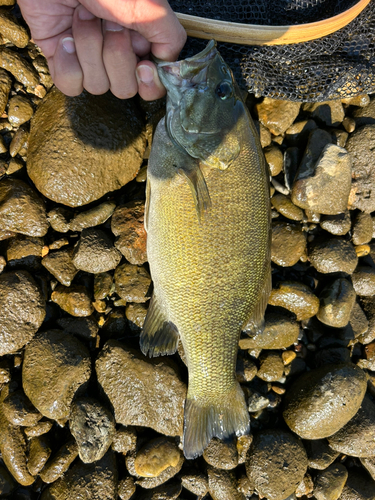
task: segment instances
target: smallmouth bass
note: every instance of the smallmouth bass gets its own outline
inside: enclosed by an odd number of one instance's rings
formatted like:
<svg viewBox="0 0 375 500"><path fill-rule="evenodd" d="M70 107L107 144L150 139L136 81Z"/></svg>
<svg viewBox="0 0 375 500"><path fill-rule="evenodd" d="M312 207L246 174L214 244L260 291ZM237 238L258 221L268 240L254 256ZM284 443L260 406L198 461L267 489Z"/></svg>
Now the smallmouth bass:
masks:
<svg viewBox="0 0 375 500"><path fill-rule="evenodd" d="M184 454L189 460L201 454L213 436L224 438L234 434L241 435L249 432L249 415L242 390L236 379L236 361L240 332L250 322L255 328L263 317L270 289L270 214L268 173L256 130L230 70L211 41L203 51L195 56L179 62L158 64L158 72L167 92L167 115L157 126L149 159L145 215L148 259L154 284L154 290L140 340L141 351L146 355L157 356L175 353L180 335L187 361L189 381L184 420Z"/></svg>

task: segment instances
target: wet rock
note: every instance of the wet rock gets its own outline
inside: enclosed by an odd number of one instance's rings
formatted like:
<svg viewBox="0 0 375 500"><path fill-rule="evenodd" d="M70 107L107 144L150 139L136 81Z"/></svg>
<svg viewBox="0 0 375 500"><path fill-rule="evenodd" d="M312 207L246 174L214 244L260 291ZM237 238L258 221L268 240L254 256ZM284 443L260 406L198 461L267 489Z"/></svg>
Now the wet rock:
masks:
<svg viewBox="0 0 375 500"><path fill-rule="evenodd" d="M103 273L99 273L95 275L94 282L94 300L103 300L110 295L114 291L113 278L109 273L105 272Z"/></svg>
<svg viewBox="0 0 375 500"><path fill-rule="evenodd" d="M79 241L74 250L73 263L76 268L83 271L95 274L105 272L116 268L122 258L121 254L113 245L111 240L104 231L94 228L90 228L82 231Z"/></svg>
<svg viewBox="0 0 375 500"><path fill-rule="evenodd" d="M319 439L317 440L305 441L304 444L307 452L308 458L308 466L313 469L324 470L332 464L339 454L329 446L327 440L323 439Z"/></svg>
<svg viewBox="0 0 375 500"><path fill-rule="evenodd" d="M320 307L316 317L323 323L336 328L341 328L347 325L350 319L352 309L356 299L356 294L350 282L343 278L339 278L328 285L322 290L319 297L320 301Z"/></svg>
<svg viewBox="0 0 375 500"><path fill-rule="evenodd" d="M69 210L63 207L58 207L48 212L48 221L53 229L58 232L64 233L68 232L70 228L70 224L67 220L71 214Z"/></svg>
<svg viewBox="0 0 375 500"><path fill-rule="evenodd" d="M268 407L270 403L270 400L266 397L257 392L252 392L247 400L248 410L251 413L255 413L260 411Z"/></svg>
<svg viewBox="0 0 375 500"><path fill-rule="evenodd" d="M130 499L135 492L136 491L136 487L134 483L134 479L130 476L126 476L128 477L123 478L119 481L118 490L118 496L119 496L121 500L130 500Z"/></svg>
<svg viewBox="0 0 375 500"><path fill-rule="evenodd" d="M375 481L375 458L360 458L360 462L361 462L363 466L371 476L373 480L374 479Z"/></svg>
<svg viewBox="0 0 375 500"><path fill-rule="evenodd" d="M339 236L347 234L351 227L351 220L349 211L345 209L345 212L340 214L334 215L329 215L323 216L320 222L320 226L325 230L332 234Z"/></svg>
<svg viewBox="0 0 375 500"><path fill-rule="evenodd" d="M3 413L10 423L17 426L31 426L36 425L38 421L42 418L42 416L31 403L22 390L17 390L6 397L3 402Z"/></svg>
<svg viewBox="0 0 375 500"><path fill-rule="evenodd" d="M135 451L136 447L137 436L134 428L130 427L125 427L121 426L117 430L114 436L112 444L112 449L117 452L125 455L130 451Z"/></svg>
<svg viewBox="0 0 375 500"><path fill-rule="evenodd" d="M149 427L165 435L174 436L182 434L184 401L186 396L186 386L179 378L175 371L166 361L158 359L148 359L142 356L138 352L128 348L115 341L109 341L105 345L96 362L96 370L99 383L110 400L114 409L116 422L125 425L137 425Z"/></svg>
<svg viewBox="0 0 375 500"><path fill-rule="evenodd" d="M324 471L318 474L315 481L314 495L317 500L337 500L339 499L348 476L348 472L344 465L337 463L329 467Z"/></svg>
<svg viewBox="0 0 375 500"><path fill-rule="evenodd" d="M23 429L26 436L30 439L40 436L49 432L54 424L50 421L48 420L44 420L39 422L35 425L31 427L28 427Z"/></svg>
<svg viewBox="0 0 375 500"><path fill-rule="evenodd" d="M298 498L305 496L311 497L310 496L312 495L314 487L313 481L310 475L306 474L301 482L298 486L295 492L295 496Z"/></svg>
<svg viewBox="0 0 375 500"><path fill-rule="evenodd" d="M302 208L312 210L322 214L333 215L344 212L347 208L349 195L351 187L351 181L352 163L351 158L345 149L333 144L327 144L324 148L316 162L305 161L301 165L294 183L292 193L292 200L294 204Z"/></svg>
<svg viewBox="0 0 375 500"><path fill-rule="evenodd" d="M369 327L369 323L363 310L359 304L355 302L352 309L350 317L350 325L353 331L354 337L356 338L364 334L368 331Z"/></svg>
<svg viewBox="0 0 375 500"><path fill-rule="evenodd" d="M53 201L74 207L84 205L100 198L108 192L119 189L135 177L140 167L145 147L145 138L142 121L133 100L119 100L110 93L100 96L94 96L84 92L80 96L72 98L64 96L57 88L53 88L38 108L31 125L27 167L29 175L40 192ZM60 151L57 156L54 151Z"/></svg>
<svg viewBox="0 0 375 500"><path fill-rule="evenodd" d="M298 341L299 332L299 325L295 320L286 315L278 313L267 313L265 317L265 326L263 332L257 334L252 337L244 338L239 341L239 345L241 349L251 349L255 348L272 349L279 349L286 348Z"/></svg>
<svg viewBox="0 0 375 500"><path fill-rule="evenodd" d="M361 299L361 305L368 321L368 328L364 333L357 336L358 341L365 345L371 343L375 338L375 297L365 297Z"/></svg>
<svg viewBox="0 0 375 500"><path fill-rule="evenodd" d="M353 286L355 291L359 296L368 297L372 297L375 293L375 268L369 267L361 266L363 267L358 267L352 276Z"/></svg>
<svg viewBox="0 0 375 500"><path fill-rule="evenodd" d="M9 361L5 359L1 360L0 361L0 384L7 384L10 382L11 378L11 366Z"/></svg>
<svg viewBox="0 0 375 500"><path fill-rule="evenodd" d="M80 498L94 500L117 500L117 472L116 459L114 453L109 451L102 459L91 464L85 464L78 462L71 467L64 475L43 492L41 500L76 500Z"/></svg>
<svg viewBox="0 0 375 500"><path fill-rule="evenodd" d="M155 488L155 489L144 492L143 494L139 496L139 500L176 500L179 496L182 490L181 482L175 480L162 485Z"/></svg>
<svg viewBox="0 0 375 500"><path fill-rule="evenodd" d="M343 106L340 100L333 100L329 101L316 103L304 103L302 107L303 111L311 113L312 118L326 126L331 127L338 127L343 122L345 115Z"/></svg>
<svg viewBox="0 0 375 500"><path fill-rule="evenodd" d="M11 89L12 83L12 81L10 77L8 72L2 69L0 69L0 116L5 112L6 106L8 102L9 94Z"/></svg>
<svg viewBox="0 0 375 500"><path fill-rule="evenodd" d="M75 231L80 231L105 223L113 213L116 207L115 203L111 201L108 201L101 204L86 211L78 213L69 223L70 230Z"/></svg>
<svg viewBox="0 0 375 500"><path fill-rule="evenodd" d="M0 9L0 32L2 36L8 40L14 45L19 48L25 48L29 41L29 37L26 29L18 23L17 19L8 11L4 9Z"/></svg>
<svg viewBox="0 0 375 500"><path fill-rule="evenodd" d="M375 457L375 442L374 438L375 428L375 405L367 395L363 401L356 415L343 427L335 434L328 438L330 447L339 452L347 455L359 457Z"/></svg>
<svg viewBox="0 0 375 500"><path fill-rule="evenodd" d="M352 157L353 161L353 178L352 187L350 195L351 208L357 208L367 213L372 213L375 209L375 189L374 184L375 180L374 159L375 135L375 124L370 125L365 125L357 129L349 138L345 147Z"/></svg>
<svg viewBox="0 0 375 500"><path fill-rule="evenodd" d="M147 261L146 243L147 239L147 235L144 226L144 202L140 201L132 201L123 206L117 208L112 216L111 225L112 232L118 237L115 243L116 247L132 265L140 265Z"/></svg>
<svg viewBox="0 0 375 500"><path fill-rule="evenodd" d="M368 475L360 471L353 470L349 472L348 478L341 495L340 500L375 500L375 481L371 479Z"/></svg>
<svg viewBox="0 0 375 500"><path fill-rule="evenodd" d="M306 253L306 236L302 231L300 226L294 225L284 222L277 222L273 224L272 229L271 260L276 264L285 267L293 266Z"/></svg>
<svg viewBox="0 0 375 500"><path fill-rule="evenodd" d="M144 323L147 312L147 310L144 304L137 303L131 304L127 304L125 311L126 318L128 319L130 326L132 330L138 329L138 330L142 328Z"/></svg>
<svg viewBox="0 0 375 500"><path fill-rule="evenodd" d="M340 429L356 414L363 400L367 384L365 373L359 367L349 364L323 366L304 374L296 380L286 393L283 416L287 424L296 434L305 439L321 439L332 435Z"/></svg>
<svg viewBox="0 0 375 500"><path fill-rule="evenodd" d="M213 466L207 466L208 478L208 482L209 492L211 496L212 500L245 500L244 496L237 488L237 482L236 477L234 472L230 471L226 471L212 467Z"/></svg>
<svg viewBox="0 0 375 500"><path fill-rule="evenodd" d="M29 134L28 130L26 126L19 127L12 140L9 146L9 153L13 159L18 153L21 156L25 156L27 153L28 142ZM9 176L10 163L7 171Z"/></svg>
<svg viewBox="0 0 375 500"><path fill-rule="evenodd" d="M181 460L182 454L175 443L167 438L162 437L160 438L156 438L148 442L144 447L140 449L136 455L134 463L134 467L137 474L142 477L152 478L158 476L169 467L176 467Z"/></svg>
<svg viewBox="0 0 375 500"><path fill-rule="evenodd" d="M255 436L250 451L246 465L246 471L251 485L253 485L260 496L264 496L270 500L283 500L293 493L303 478L307 469L307 456L301 441L290 433L275 429L260 432Z"/></svg>
<svg viewBox="0 0 375 500"><path fill-rule="evenodd" d="M278 353L270 351L266 353L262 358L260 367L257 373L257 377L265 381L270 382L280 380L283 375L284 369L284 365L281 357Z"/></svg>
<svg viewBox="0 0 375 500"><path fill-rule="evenodd" d="M33 113L33 108L29 100L21 96L17 95L17 96L11 98L9 102L8 113L8 119L13 127L17 127L28 121L32 117Z"/></svg>
<svg viewBox="0 0 375 500"><path fill-rule="evenodd" d="M151 283L151 277L144 267L135 266L131 264L126 263L117 267L114 276L116 292L120 297L128 302L142 303L148 301L150 297L148 293Z"/></svg>
<svg viewBox="0 0 375 500"><path fill-rule="evenodd" d="M91 359L85 346L75 338L60 331L54 330L44 333L39 333L28 345L25 350L22 371L22 382L25 393L36 408L45 416L52 419L65 419L69 417L71 403L78 389L89 380L91 373Z"/></svg>
<svg viewBox="0 0 375 500"><path fill-rule="evenodd" d="M354 115L357 116L361 116L361 114L362 110L365 114L368 108L370 103L370 99L369 95L365 94L358 94L358 95L348 98L341 99L341 102L345 105L350 106L348 105L357 106L362 108L366 107L367 108L364 110L358 109L354 111Z"/></svg>
<svg viewBox="0 0 375 500"><path fill-rule="evenodd" d="M31 475L36 476L41 471L48 460L51 454L51 449L48 440L45 435L32 438L29 443L29 450L27 467Z"/></svg>
<svg viewBox="0 0 375 500"><path fill-rule="evenodd" d="M22 181L17 179L2 179L0 185L0 226L2 230L6 230L31 236L42 237L47 233L49 225L46 218L46 214L44 204L35 191Z"/></svg>
<svg viewBox="0 0 375 500"><path fill-rule="evenodd" d="M7 48L0 48L0 67L12 74L16 80L22 84L28 92L35 93L36 89L39 83L39 76L31 64L17 52Z"/></svg>
<svg viewBox="0 0 375 500"><path fill-rule="evenodd" d="M12 493L15 488L15 483L12 477L9 473L7 469L1 466L0 467L0 496L5 498L6 497L7 497Z"/></svg>
<svg viewBox="0 0 375 500"><path fill-rule="evenodd" d="M45 317L45 302L41 292L33 279L29 273L25 271L12 271L0 274L0 308L2 317L1 319L0 342L0 356L15 352L31 340L41 325Z"/></svg>
<svg viewBox="0 0 375 500"><path fill-rule="evenodd" d="M309 287L299 282L286 281L279 283L278 288L272 290L270 294L268 303L271 305L284 307L295 314L297 321L300 321L308 319L316 314L319 308L319 300Z"/></svg>
<svg viewBox="0 0 375 500"><path fill-rule="evenodd" d="M99 402L91 398L83 398L74 401L71 408L69 424L69 428L77 443L79 455L81 459L84 463L91 463L101 459L105 454L111 445L115 432L115 422L111 413Z"/></svg>
<svg viewBox="0 0 375 500"><path fill-rule="evenodd" d="M306 141L311 131L316 129L317 125L315 121L311 119L306 120L295 122L286 130L285 138L290 146L299 146L301 143Z"/></svg>
<svg viewBox="0 0 375 500"><path fill-rule="evenodd" d="M65 311L73 316L80 317L90 316L94 310L86 287L82 285L73 285L69 287L66 287L62 285L58 285L52 293L51 296L51 300L57 304Z"/></svg>
<svg viewBox="0 0 375 500"><path fill-rule="evenodd" d="M80 318L68 317L58 318L56 322L63 329L64 329L66 333L74 334L86 339L90 339L95 338L99 330L98 324L93 317L84 317Z"/></svg>
<svg viewBox="0 0 375 500"><path fill-rule="evenodd" d="M282 100L279 100L265 97L261 103L256 104L255 108L258 114L260 123L270 130L271 133L276 136L280 135L286 131L292 124L298 115L300 108L300 103Z"/></svg>
<svg viewBox="0 0 375 500"><path fill-rule="evenodd" d="M42 265L63 285L69 287L71 284L78 271L78 270L74 265L72 261L72 249L68 248L69 249L58 250L50 253L42 259Z"/></svg>
<svg viewBox="0 0 375 500"><path fill-rule="evenodd" d="M17 235L17 237L10 239L7 247L6 258L10 269L16 267L24 267L30 270L39 269L41 259L44 249L44 242L43 238L33 237L21 235Z"/></svg>
<svg viewBox="0 0 375 500"><path fill-rule="evenodd" d="M373 228L372 219L369 213L361 213L361 212L357 214L353 227L352 242L353 240L354 245L361 245L370 242L372 238Z"/></svg>
<svg viewBox="0 0 375 500"><path fill-rule="evenodd" d="M271 203L274 208L282 215L289 219L297 221L301 221L303 219L304 215L303 211L292 202L290 196L286 196L280 193L274 195L271 199Z"/></svg>
<svg viewBox="0 0 375 500"><path fill-rule="evenodd" d="M188 472L182 475L181 478L182 486L189 491L200 498L203 498L208 492L208 478L201 472L195 471L193 472Z"/></svg>
<svg viewBox="0 0 375 500"><path fill-rule="evenodd" d="M46 464L40 474L41 479L46 483L52 483L60 477L68 470L70 465L75 459L78 455L78 448L76 443L71 440L64 444L50 460Z"/></svg>
<svg viewBox="0 0 375 500"><path fill-rule="evenodd" d="M238 357L236 365L236 376L237 380L241 383L245 383L251 381L255 377L257 372L257 368L256 364L252 360L247 357L246 358Z"/></svg>
<svg viewBox="0 0 375 500"><path fill-rule="evenodd" d="M268 165L270 170L271 176L276 176L282 171L283 167L283 155L279 147L273 144L264 149L264 154Z"/></svg>
<svg viewBox="0 0 375 500"><path fill-rule="evenodd" d="M309 258L311 263L317 271L323 273L344 272L348 274L352 274L358 263L358 258L352 243L339 238L330 238L324 240L320 239L314 242L309 249Z"/></svg>
<svg viewBox="0 0 375 500"><path fill-rule="evenodd" d="M234 441L228 441L224 442L217 438L213 438L203 453L203 457L207 463L214 467L218 469L224 469L228 470L233 469L238 465L238 455L236 446Z"/></svg>
<svg viewBox="0 0 375 500"><path fill-rule="evenodd" d="M184 462L184 458L181 452L177 465L173 466L171 465L165 469L158 475L154 477L144 477L138 476L135 467L135 463L136 455L134 452L128 454L125 460L128 471L133 475L138 477L136 484L147 490L155 488L165 483L175 476L179 473Z"/></svg>

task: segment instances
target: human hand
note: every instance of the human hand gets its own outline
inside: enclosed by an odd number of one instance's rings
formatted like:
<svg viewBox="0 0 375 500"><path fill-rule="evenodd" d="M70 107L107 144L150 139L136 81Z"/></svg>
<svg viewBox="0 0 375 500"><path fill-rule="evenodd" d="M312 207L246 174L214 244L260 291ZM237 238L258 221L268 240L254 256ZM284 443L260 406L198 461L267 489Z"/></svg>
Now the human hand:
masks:
<svg viewBox="0 0 375 500"><path fill-rule="evenodd" d="M144 100L157 99L165 94L165 90L158 77L155 65L148 58L150 53L160 59L172 61L176 59L186 40L186 34L166 0L17 0L24 18L30 28L34 42L41 48L47 59L52 78L57 87L66 95L73 96L79 95L84 89L93 94L102 94L109 90L116 96L123 99L132 97L138 92Z"/></svg>

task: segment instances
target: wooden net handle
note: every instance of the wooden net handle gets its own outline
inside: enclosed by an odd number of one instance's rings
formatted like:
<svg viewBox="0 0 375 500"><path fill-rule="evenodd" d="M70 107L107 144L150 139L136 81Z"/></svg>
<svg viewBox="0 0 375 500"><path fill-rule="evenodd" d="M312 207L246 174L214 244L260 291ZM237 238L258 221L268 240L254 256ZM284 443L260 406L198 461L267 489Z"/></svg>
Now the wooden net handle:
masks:
<svg viewBox="0 0 375 500"><path fill-rule="evenodd" d="M361 0L349 9L333 17L316 22L299 25L277 26L267 26L228 22L189 15L180 13L176 13L176 15L189 36L198 38L209 39L215 39L216 41L233 43L245 45L282 45L299 43L309 41L326 36L343 28L358 16L370 2L372 0Z"/></svg>

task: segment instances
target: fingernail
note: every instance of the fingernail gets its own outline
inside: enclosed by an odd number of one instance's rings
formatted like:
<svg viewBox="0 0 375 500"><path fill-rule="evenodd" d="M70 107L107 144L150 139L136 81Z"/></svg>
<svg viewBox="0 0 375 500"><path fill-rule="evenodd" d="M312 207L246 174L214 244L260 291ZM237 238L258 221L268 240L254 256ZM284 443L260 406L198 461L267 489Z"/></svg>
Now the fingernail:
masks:
<svg viewBox="0 0 375 500"><path fill-rule="evenodd" d="M119 24L112 21L104 21L104 29L107 31L117 32L125 30L124 29L124 27Z"/></svg>
<svg viewBox="0 0 375 500"><path fill-rule="evenodd" d="M76 52L74 39L71 37L67 37L62 40L62 45L64 49L68 54L72 54Z"/></svg>
<svg viewBox="0 0 375 500"><path fill-rule="evenodd" d="M96 16L89 11L84 7L82 6L81 5L78 11L78 16L80 20L86 21L93 20Z"/></svg>
<svg viewBox="0 0 375 500"><path fill-rule="evenodd" d="M152 69L148 66L146 65L142 65L137 67L136 72L139 82L149 85L153 82L154 78L154 73Z"/></svg>

